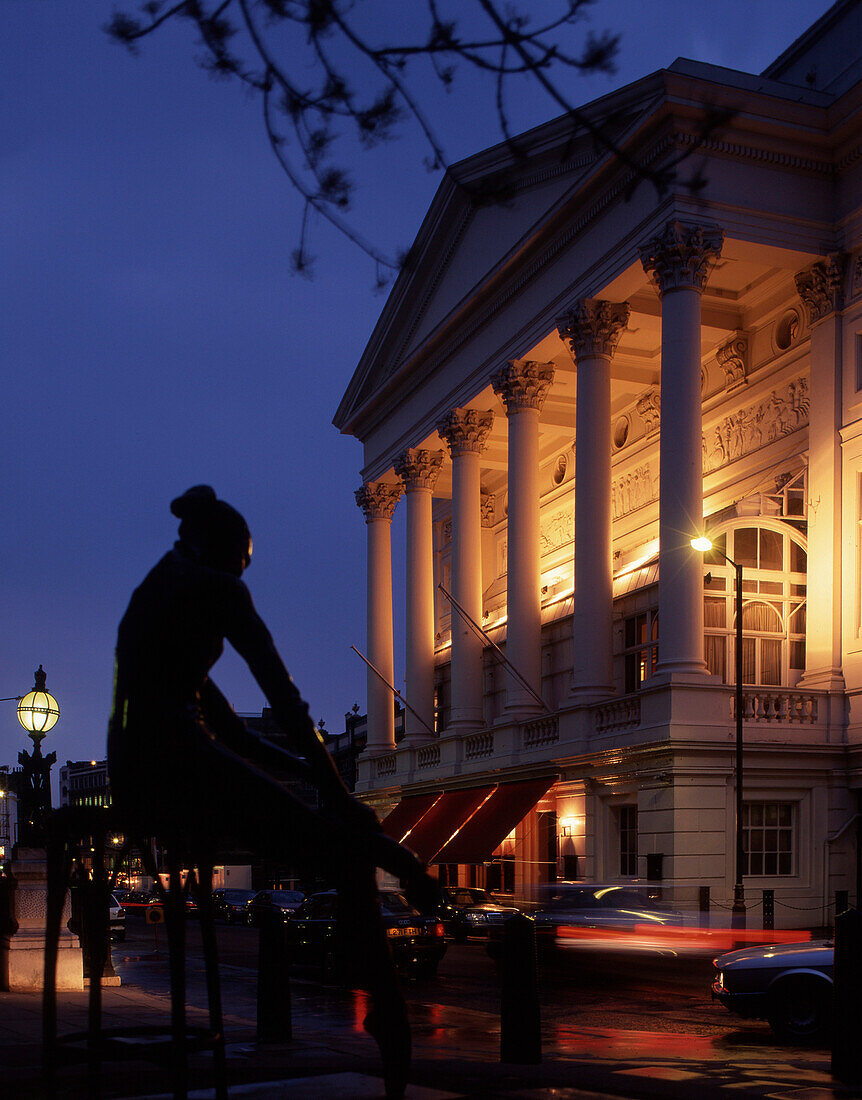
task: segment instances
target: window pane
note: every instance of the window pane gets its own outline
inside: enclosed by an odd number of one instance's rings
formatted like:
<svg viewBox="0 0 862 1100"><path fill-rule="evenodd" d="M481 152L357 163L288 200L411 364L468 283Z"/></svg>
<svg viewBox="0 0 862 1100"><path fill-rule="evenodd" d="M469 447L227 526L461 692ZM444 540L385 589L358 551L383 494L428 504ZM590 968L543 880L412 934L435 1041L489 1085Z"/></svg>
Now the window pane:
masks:
<svg viewBox="0 0 862 1100"><path fill-rule="evenodd" d="M727 538L726 534L722 534L713 540L713 547L703 555L703 562L708 565L724 566L727 563L725 558Z"/></svg>
<svg viewBox="0 0 862 1100"><path fill-rule="evenodd" d="M781 644L780 640L764 639L760 641L761 649L761 673L760 682L765 685L778 686L781 682Z"/></svg>
<svg viewBox="0 0 862 1100"><path fill-rule="evenodd" d="M704 602L704 626L710 628L724 628L726 625L726 602L723 598L705 597Z"/></svg>
<svg viewBox="0 0 862 1100"><path fill-rule="evenodd" d="M760 549L760 560L759 567L762 569L783 570L783 535L777 532L763 528L759 531Z"/></svg>
<svg viewBox="0 0 862 1100"><path fill-rule="evenodd" d="M726 636L706 634L704 638L704 655L709 673L721 677L722 681L726 683Z"/></svg>
<svg viewBox="0 0 862 1100"><path fill-rule="evenodd" d="M807 555L805 550L791 539L790 548L790 572L807 573Z"/></svg>
<svg viewBox="0 0 862 1100"><path fill-rule="evenodd" d="M709 581L705 580L705 587L710 590L725 591L727 587L727 577L711 575Z"/></svg>
<svg viewBox="0 0 862 1100"><path fill-rule="evenodd" d="M743 629L755 631L761 633L783 633L781 617L774 604L758 601L752 601L743 606Z"/></svg>
<svg viewBox="0 0 862 1100"><path fill-rule="evenodd" d="M753 684L756 682L755 677L755 640L752 638L744 638L742 651L743 659L743 684Z"/></svg>
<svg viewBox="0 0 862 1100"><path fill-rule="evenodd" d="M637 677L636 675L637 661L635 654L626 655L625 662L625 692L628 694L637 690Z"/></svg>
<svg viewBox="0 0 862 1100"><path fill-rule="evenodd" d="M783 582L760 581L759 586L760 594L782 595L784 587Z"/></svg>
<svg viewBox="0 0 862 1100"><path fill-rule="evenodd" d="M757 541L758 531L754 528L740 528L734 532L734 552L732 556L737 563L743 566L757 567Z"/></svg>

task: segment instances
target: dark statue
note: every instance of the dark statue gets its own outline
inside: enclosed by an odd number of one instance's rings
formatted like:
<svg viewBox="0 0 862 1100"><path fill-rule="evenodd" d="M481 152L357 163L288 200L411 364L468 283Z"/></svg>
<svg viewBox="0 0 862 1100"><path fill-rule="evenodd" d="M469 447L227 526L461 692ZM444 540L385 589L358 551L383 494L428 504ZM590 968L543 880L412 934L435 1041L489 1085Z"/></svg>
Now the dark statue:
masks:
<svg viewBox="0 0 862 1100"><path fill-rule="evenodd" d="M45 847L47 818L51 808L50 769L56 761L56 753L52 751L44 757L41 751L41 738L34 737L34 747L32 753L22 750L17 757L22 769L18 792L19 835L18 846L34 848Z"/></svg>
<svg viewBox="0 0 862 1100"><path fill-rule="evenodd" d="M197 486L172 502L171 512L180 519L179 540L137 587L119 626L115 668L114 698L108 738L108 759L113 803L140 835L199 837L213 844L238 847L291 864L301 876L327 876L338 889L341 912L350 918L339 923L352 983L370 993L372 1006L364 1025L381 1048L388 1096L403 1096L410 1062L411 1037L403 1000L381 923L374 868L380 867L401 879L412 902L428 910L436 901L436 885L413 854L383 834L374 813L346 790L241 576L251 559L252 541L244 518L207 486ZM303 772L318 790L317 812L298 801L271 773L285 770L286 753L245 726L208 675L222 652L225 639L239 652L259 684Z"/></svg>

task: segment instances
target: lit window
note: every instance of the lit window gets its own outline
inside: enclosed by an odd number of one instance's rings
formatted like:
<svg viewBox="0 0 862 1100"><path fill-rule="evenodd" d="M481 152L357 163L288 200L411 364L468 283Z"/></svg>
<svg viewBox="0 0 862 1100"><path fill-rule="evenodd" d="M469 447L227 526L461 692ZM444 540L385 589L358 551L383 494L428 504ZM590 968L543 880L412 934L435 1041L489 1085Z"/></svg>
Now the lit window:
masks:
<svg viewBox="0 0 862 1100"><path fill-rule="evenodd" d="M655 609L624 619L624 650L625 690L627 694L637 691L651 678L655 671L658 659L658 614Z"/></svg>

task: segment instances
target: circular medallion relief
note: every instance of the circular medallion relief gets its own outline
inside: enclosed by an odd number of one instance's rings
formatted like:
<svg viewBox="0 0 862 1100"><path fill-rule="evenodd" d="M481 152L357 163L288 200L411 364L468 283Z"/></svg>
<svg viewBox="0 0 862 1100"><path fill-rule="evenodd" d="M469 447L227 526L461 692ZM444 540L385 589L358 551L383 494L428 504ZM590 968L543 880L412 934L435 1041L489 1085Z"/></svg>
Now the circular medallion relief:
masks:
<svg viewBox="0 0 862 1100"><path fill-rule="evenodd" d="M775 342L777 349L786 350L795 342L800 330L800 315L796 309L788 309L777 322L775 330Z"/></svg>
<svg viewBox="0 0 862 1100"><path fill-rule="evenodd" d="M613 439L614 447L618 449L624 446L628 438L629 430L629 421L627 417L623 416L616 421L613 431Z"/></svg>
<svg viewBox="0 0 862 1100"><path fill-rule="evenodd" d="M566 454L561 454L557 459L554 465L552 476L553 485L558 486L563 482L567 471L568 461Z"/></svg>

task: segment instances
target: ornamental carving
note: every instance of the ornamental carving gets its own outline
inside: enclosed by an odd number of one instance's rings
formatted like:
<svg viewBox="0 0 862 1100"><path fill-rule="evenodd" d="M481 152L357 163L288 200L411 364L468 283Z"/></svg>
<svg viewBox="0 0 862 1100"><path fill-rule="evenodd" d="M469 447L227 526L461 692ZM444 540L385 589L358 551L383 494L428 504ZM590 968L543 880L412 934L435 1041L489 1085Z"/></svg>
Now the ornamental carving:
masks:
<svg viewBox="0 0 862 1100"><path fill-rule="evenodd" d="M717 349L716 358L725 375L725 390L731 392L747 384L748 362L748 339L741 333L737 332L728 342Z"/></svg>
<svg viewBox="0 0 862 1100"><path fill-rule="evenodd" d="M650 464L644 464L612 480L612 507L614 519L618 519L658 499L658 479L653 476Z"/></svg>
<svg viewBox="0 0 862 1100"><path fill-rule="evenodd" d="M481 526L485 528L489 528L493 526L495 521L496 505L496 498L495 494L482 490L480 497L481 521Z"/></svg>
<svg viewBox="0 0 862 1100"><path fill-rule="evenodd" d="M533 409L541 411L549 388L553 380L555 369L553 363L540 363L524 360L514 360L501 369L492 379L493 390L503 399L508 415L524 409Z"/></svg>
<svg viewBox="0 0 862 1100"><path fill-rule="evenodd" d="M403 480L406 491L424 490L433 491L443 462L444 454L442 450L427 450L415 448L409 448L396 459L394 465L395 472Z"/></svg>
<svg viewBox="0 0 862 1100"><path fill-rule="evenodd" d="M709 432L703 434L703 470L706 475L806 425L809 418L808 378L802 376L779 390L773 390L765 400L739 410L733 415L726 417Z"/></svg>
<svg viewBox="0 0 862 1100"><path fill-rule="evenodd" d="M610 359L614 354L620 338L627 325L630 314L630 306L626 303L617 303L596 299L582 299L556 320L557 329L561 338L568 346L575 361L587 357L604 357Z"/></svg>
<svg viewBox="0 0 862 1100"><path fill-rule="evenodd" d="M373 482L364 484L360 489L355 491L356 502L363 512L367 523L376 520L382 519L390 521L402 492L402 485L383 482Z"/></svg>
<svg viewBox="0 0 862 1100"><path fill-rule="evenodd" d="M437 423L437 430L441 437L447 444L453 458L469 453L481 454L485 449L487 438L493 424L494 415L492 410L485 411L455 408Z"/></svg>
<svg viewBox="0 0 862 1100"><path fill-rule="evenodd" d="M842 253L835 253L799 272L795 277L797 290L807 310L810 326L841 307L843 279L847 256Z"/></svg>
<svg viewBox="0 0 862 1100"><path fill-rule="evenodd" d="M851 292L854 297L862 293L862 252L856 256L853 269L852 284L852 288Z"/></svg>
<svg viewBox="0 0 862 1100"><path fill-rule="evenodd" d="M645 271L655 284L661 296L670 289L689 288L702 292L715 262L721 254L724 236L723 230L715 226L701 226L675 221L667 223L663 232L640 249L640 258Z"/></svg>
<svg viewBox="0 0 862 1100"><path fill-rule="evenodd" d="M543 521L540 528L540 551L543 555L573 542L574 536L574 517L571 509L567 509L556 512Z"/></svg>
<svg viewBox="0 0 862 1100"><path fill-rule="evenodd" d="M660 395L658 391L652 389L638 399L636 406L637 412L644 422L647 435L651 433L659 426L660 418Z"/></svg>

